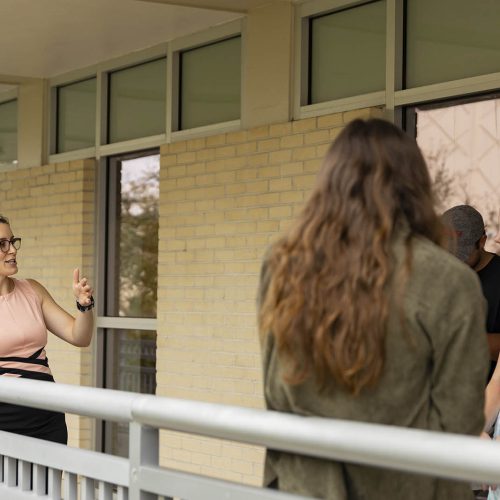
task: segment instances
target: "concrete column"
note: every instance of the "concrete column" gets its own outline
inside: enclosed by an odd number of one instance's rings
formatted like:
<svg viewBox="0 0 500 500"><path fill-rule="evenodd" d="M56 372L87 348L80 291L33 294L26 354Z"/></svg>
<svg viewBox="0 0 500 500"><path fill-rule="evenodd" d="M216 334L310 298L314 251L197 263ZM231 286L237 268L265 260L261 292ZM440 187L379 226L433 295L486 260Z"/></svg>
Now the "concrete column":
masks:
<svg viewBox="0 0 500 500"><path fill-rule="evenodd" d="M294 7L288 0L275 0L267 5L250 10L247 17L245 45L243 51L242 119L242 126L246 129L266 124L289 121L291 117L292 103L292 80Z"/></svg>
<svg viewBox="0 0 500 500"><path fill-rule="evenodd" d="M20 168L39 166L43 164L47 158L46 151L46 116L45 112L47 99L47 85L45 80L39 79L35 79L20 84L18 90L18 164Z"/></svg>

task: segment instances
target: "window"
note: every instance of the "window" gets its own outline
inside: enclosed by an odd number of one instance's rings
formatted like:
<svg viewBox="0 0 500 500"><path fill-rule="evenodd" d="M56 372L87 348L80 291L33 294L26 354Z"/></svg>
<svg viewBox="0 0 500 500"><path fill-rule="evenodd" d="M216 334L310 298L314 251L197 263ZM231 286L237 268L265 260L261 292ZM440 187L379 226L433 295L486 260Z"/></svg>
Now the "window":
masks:
<svg viewBox="0 0 500 500"><path fill-rule="evenodd" d="M500 129L497 124L500 113L500 97L496 94L427 105L420 105L407 110L407 129L411 128L426 159L433 182L439 212L441 213L455 205L470 204L480 211L484 219L488 239L486 245L486 250L497 253L500 249L494 238L500 236Z"/></svg>
<svg viewBox="0 0 500 500"><path fill-rule="evenodd" d="M109 109L108 142L113 143L133 139L157 135L165 133L166 114L166 58L153 61L110 73L109 78Z"/></svg>
<svg viewBox="0 0 500 500"><path fill-rule="evenodd" d="M106 244L106 275L104 287L105 303L105 318L116 318L119 322L116 327L109 327L100 331L101 344L105 354L101 360L103 372L103 385L107 388L150 394L154 394L156 389L156 331L151 328L151 320L156 319L158 246L159 158L158 151L144 152L113 157L108 160L107 185ZM123 456L128 455L128 425L107 422L104 426L104 451Z"/></svg>
<svg viewBox="0 0 500 500"><path fill-rule="evenodd" d="M95 146L96 104L96 78L92 78L87 80L63 86L57 88L57 133L56 152L61 153Z"/></svg>
<svg viewBox="0 0 500 500"><path fill-rule="evenodd" d="M241 37L238 36L208 45L181 52L180 57L180 100L179 129L187 129L240 119L241 85Z"/></svg>
<svg viewBox="0 0 500 500"><path fill-rule="evenodd" d="M500 38L497 33L500 22L500 3L496 0L478 0L473 2L465 0L406 0L406 88L414 87L453 80L500 71Z"/></svg>
<svg viewBox="0 0 500 500"><path fill-rule="evenodd" d="M8 164L17 162L17 100L13 100L4 103L0 103L0 163L6 163Z"/></svg>
<svg viewBox="0 0 500 500"><path fill-rule="evenodd" d="M316 17L312 17L309 21L310 44L309 49L309 81L308 104L312 104L379 91L385 89L385 41L386 25L385 14L386 10L385 1L378 1Z"/></svg>

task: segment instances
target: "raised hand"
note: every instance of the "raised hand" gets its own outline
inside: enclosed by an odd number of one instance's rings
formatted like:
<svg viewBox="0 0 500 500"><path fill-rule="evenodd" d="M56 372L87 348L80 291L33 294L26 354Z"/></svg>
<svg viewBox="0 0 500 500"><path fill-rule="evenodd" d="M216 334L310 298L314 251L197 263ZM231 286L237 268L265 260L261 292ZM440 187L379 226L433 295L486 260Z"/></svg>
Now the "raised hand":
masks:
<svg viewBox="0 0 500 500"><path fill-rule="evenodd" d="M80 279L80 272L78 268L73 270L73 291L77 301L80 305L85 306L89 305L91 302L91 298L93 291L92 287L88 284L88 280L84 277Z"/></svg>

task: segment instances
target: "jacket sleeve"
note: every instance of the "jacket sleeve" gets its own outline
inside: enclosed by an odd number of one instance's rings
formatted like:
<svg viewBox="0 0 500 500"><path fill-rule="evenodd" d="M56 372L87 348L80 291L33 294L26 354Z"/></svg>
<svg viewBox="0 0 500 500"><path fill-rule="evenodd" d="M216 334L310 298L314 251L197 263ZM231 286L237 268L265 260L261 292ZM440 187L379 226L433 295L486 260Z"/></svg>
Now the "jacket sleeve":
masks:
<svg viewBox="0 0 500 500"><path fill-rule="evenodd" d="M489 364L489 358L485 326L486 306L478 278L474 273L464 268L464 273L458 282L448 284L445 297L440 303L434 305L436 327L435 334L431 335L433 346L433 359L431 383L431 428L448 432L476 435L480 434L484 425L484 396Z"/></svg>

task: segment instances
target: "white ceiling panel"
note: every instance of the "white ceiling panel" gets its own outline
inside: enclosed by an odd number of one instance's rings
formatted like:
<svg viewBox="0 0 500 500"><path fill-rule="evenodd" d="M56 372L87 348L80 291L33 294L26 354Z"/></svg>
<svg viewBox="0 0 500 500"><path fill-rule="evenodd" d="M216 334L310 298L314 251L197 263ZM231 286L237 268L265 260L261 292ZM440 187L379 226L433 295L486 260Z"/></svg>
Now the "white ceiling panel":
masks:
<svg viewBox="0 0 500 500"><path fill-rule="evenodd" d="M119 56L143 49L241 17L240 13L198 8L182 5L170 5L154 2L131 0L0 0L0 83L14 83L25 78L47 78L88 66Z"/></svg>
<svg viewBox="0 0 500 500"><path fill-rule="evenodd" d="M291 0L140 0L143 1L188 6L209 9L230 11L243 13L255 8L278 1L282 2Z"/></svg>

